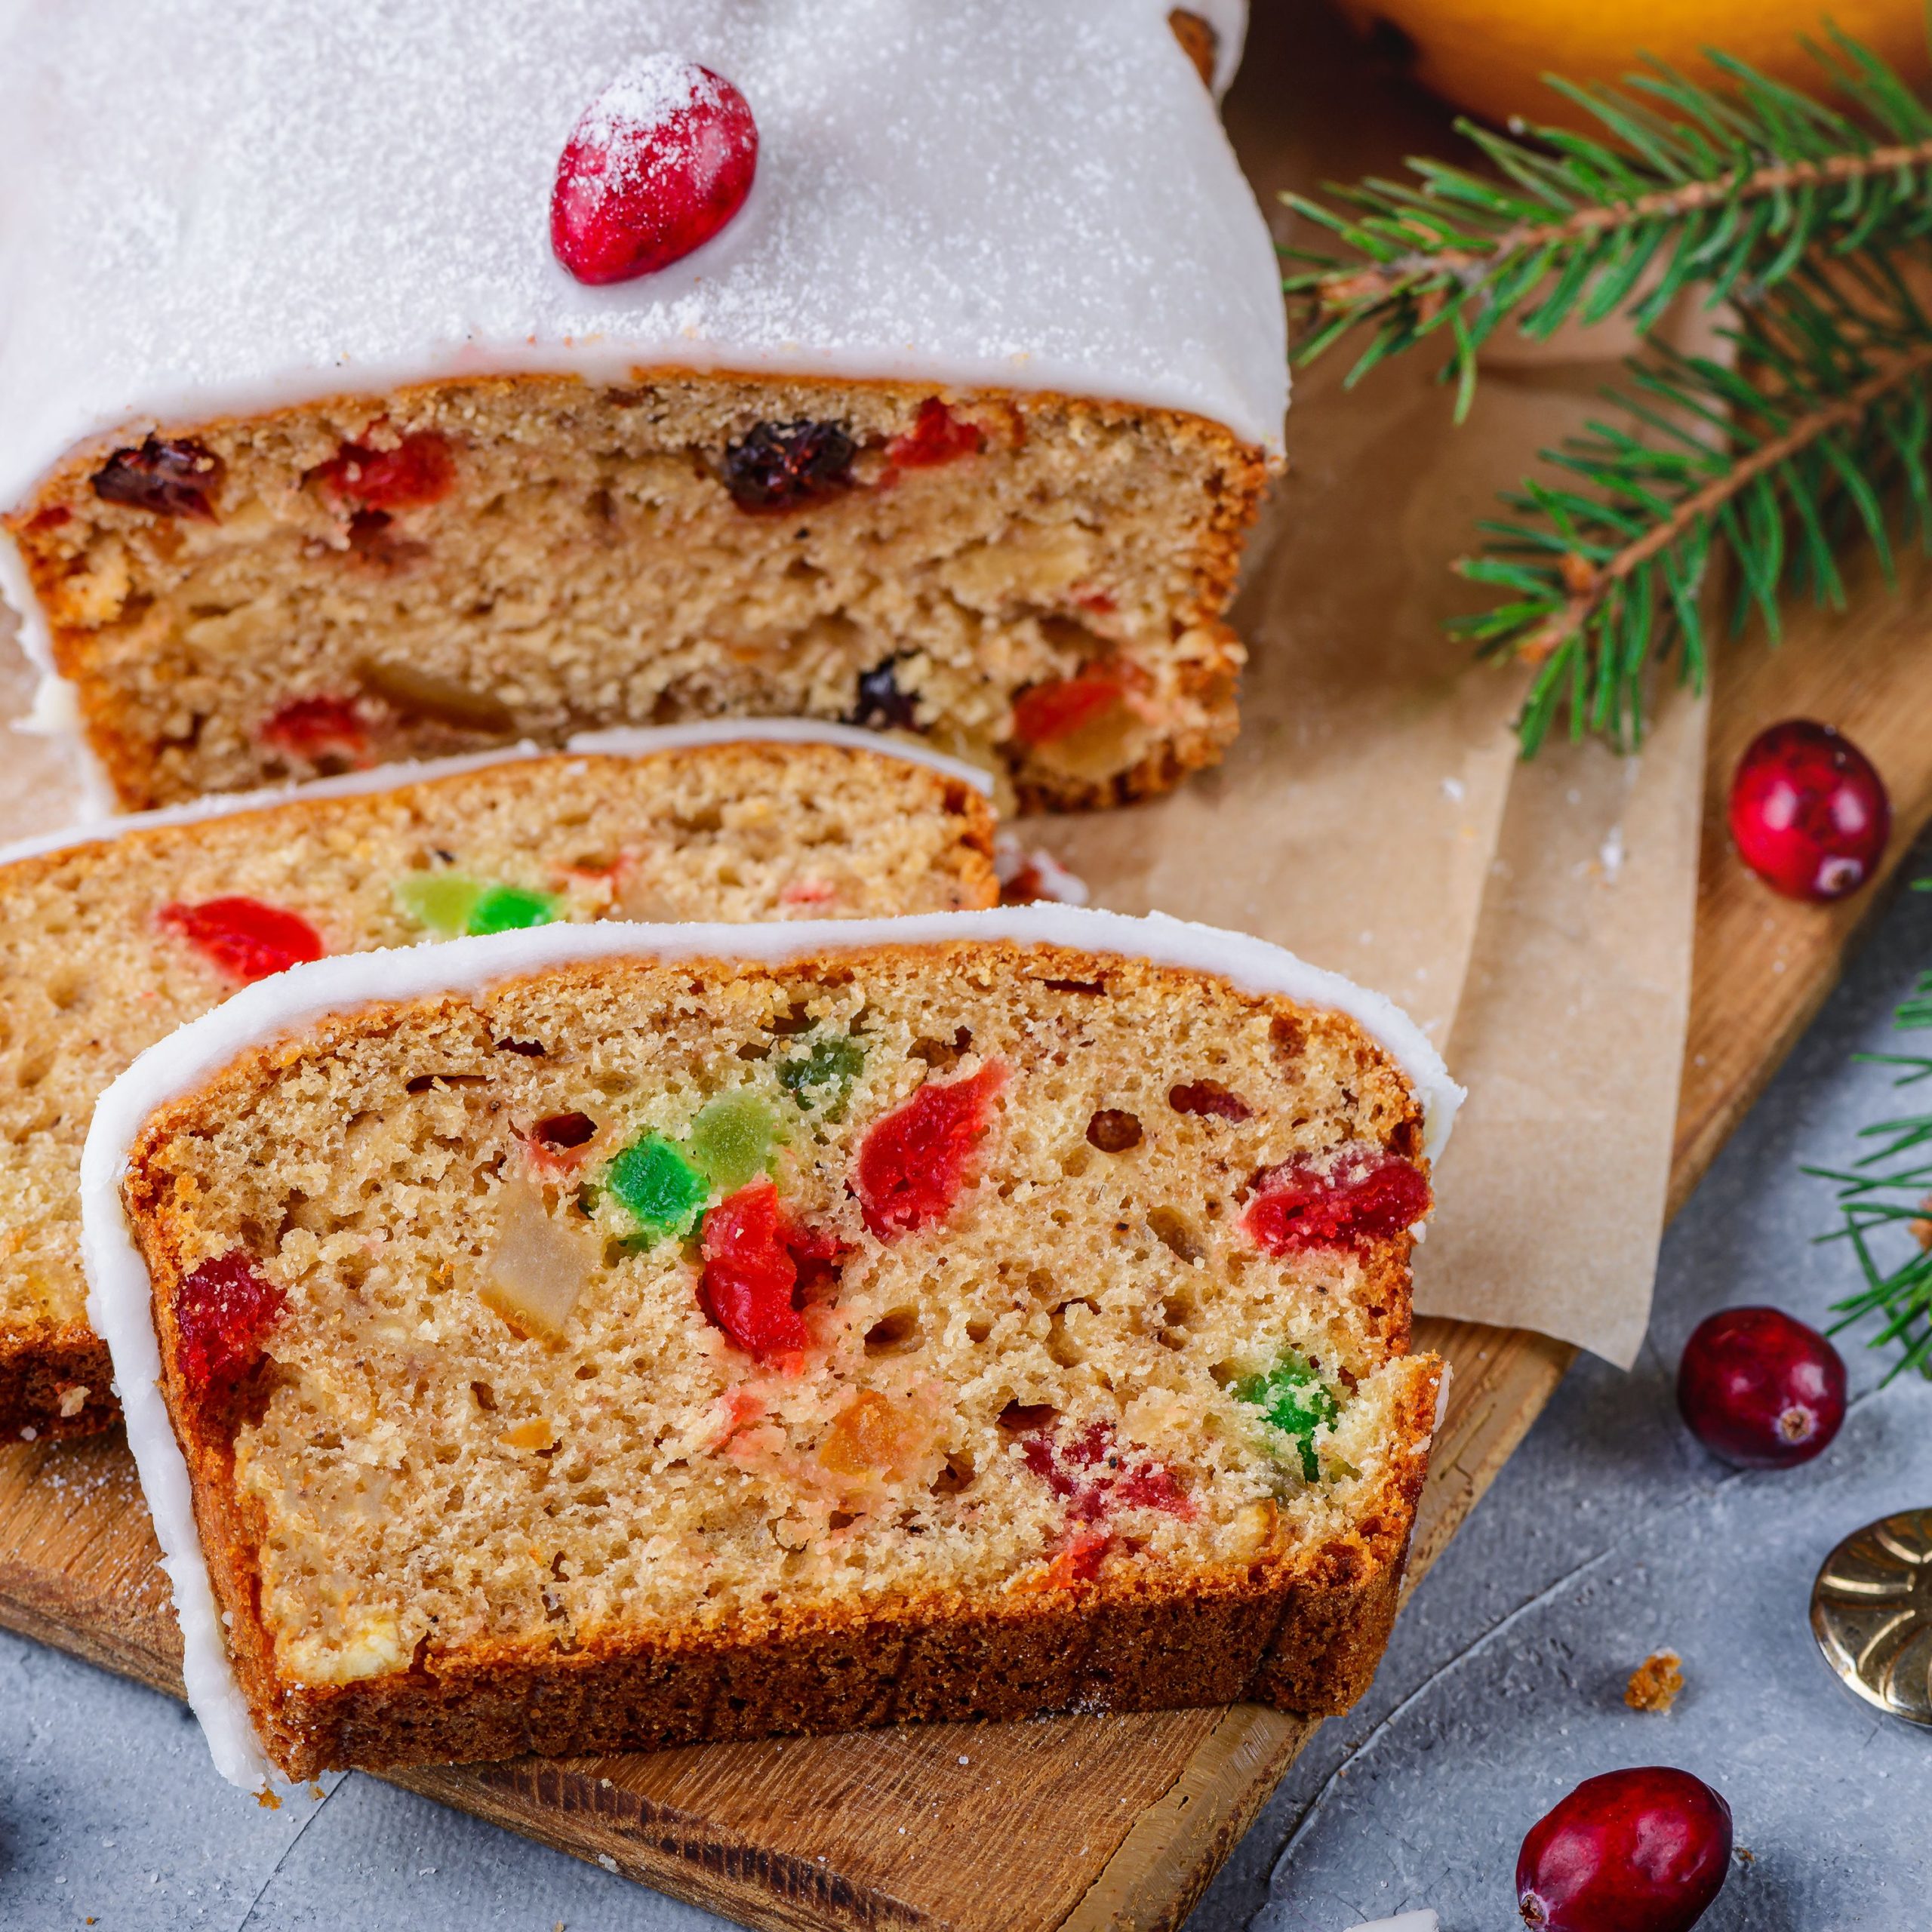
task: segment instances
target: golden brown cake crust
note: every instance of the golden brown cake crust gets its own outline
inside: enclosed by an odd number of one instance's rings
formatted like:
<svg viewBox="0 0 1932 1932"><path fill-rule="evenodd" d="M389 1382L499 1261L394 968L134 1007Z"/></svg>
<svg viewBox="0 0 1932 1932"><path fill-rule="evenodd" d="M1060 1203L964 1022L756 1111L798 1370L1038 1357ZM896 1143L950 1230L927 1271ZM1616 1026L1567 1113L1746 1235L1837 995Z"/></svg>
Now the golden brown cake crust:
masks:
<svg viewBox="0 0 1932 1932"><path fill-rule="evenodd" d="M0 1327L0 1439L64 1440L97 1433L118 1420L120 1406L111 1392L112 1368L106 1346L84 1322Z"/></svg>
<svg viewBox="0 0 1932 1932"><path fill-rule="evenodd" d="M263 1503L236 1478L233 1443L272 1391L247 1384L227 1409L199 1406L182 1395L174 1294L188 1269L201 1182L181 1166L178 1150L306 1061L388 1038L414 1014L443 1014L465 1004L454 995L330 1017L305 1034L246 1051L205 1086L158 1111L131 1151L125 1199L149 1270L169 1411L187 1460L198 1521L238 1679L272 1759L295 1777L328 1768L586 1752L943 1718L1012 1718L1072 1707L1134 1709L1213 1705L1247 1697L1309 1715L1346 1710L1367 1688L1389 1635L1428 1457L1443 1370L1434 1356L1408 1357L1410 1233L1377 1243L1354 1291L1374 1351L1395 1380L1374 1479L1341 1518L1297 1540L1269 1527L1251 1558L1185 1567L1104 1570L1097 1580L1001 1592L901 1589L863 1608L780 1597L718 1629L605 1627L552 1647L485 1639L415 1650L410 1668L340 1682L300 1678L281 1671L262 1607ZM1079 997L1103 974L1146 999L1183 998L1190 976L1142 963L1040 948L1026 962L1034 983ZM1419 1164L1420 1109L1389 1070L1363 1068L1382 1144ZM1273 1001L1274 1016L1326 1053L1363 1038L1352 1021ZM932 949L989 984L1012 972L1012 949L998 942ZM879 997L869 971L904 960L903 948L841 953L821 968ZM572 981L589 995L614 968L588 962L541 976L549 997ZM698 961L673 969L696 997L710 974L770 970Z"/></svg>
<svg viewBox="0 0 1932 1932"><path fill-rule="evenodd" d="M1075 596L1060 615L1048 615L1060 592L1040 603L1037 616L1075 641L1046 651L1066 661L1032 675L1077 675L1084 656L1113 651L1160 666L1159 723L1138 731L1128 758L1097 776L992 734L986 721L931 721L940 747L1001 762L1021 810L1086 809L1155 795L1220 758L1237 729L1236 682L1244 653L1222 616L1234 590L1243 543L1272 472L1267 455L1218 424L1186 414L1044 392L978 390L948 397L1002 424L1001 448L1024 451L1029 422L1051 417L1067 426L1066 465L1113 437L1143 435L1192 478L1183 489L1167 475L1168 507L1152 511L1140 547L1160 554L1161 629L1112 642L1108 618L1089 618ZM143 570L165 569L184 539L174 520L96 501L90 479L118 438L109 435L83 446L49 475L29 503L6 518L48 622L57 669L74 684L86 736L125 809L140 811L213 789L235 789L283 774L263 768L259 748L240 752L260 721L219 716L225 698L211 659L189 651L177 636L154 627L160 608L142 588ZM844 706L756 694L764 650L731 645L725 654L752 681L737 697L716 676L660 696L647 715L621 699L580 694L531 715L489 700L478 716L401 723L383 756L429 756L530 737L554 744L576 729L774 709L843 716ZM346 395L260 416L159 426L162 439L242 437L308 453L322 421L410 420L414 412L444 408L443 420L472 401L513 408L518 399L600 394L577 379L531 374L417 385L377 397ZM771 409L836 418L844 409L913 415L931 386L880 381L821 383L664 369L637 369L632 382L703 395L706 383L768 395ZM982 709L1008 672L993 672L987 661L947 672ZM231 740L220 778L196 778L200 740L211 721ZM108 543L104 559L75 550L75 531L101 522ZM844 502L817 506L814 516L832 525L869 493L857 490ZM306 691L300 646L294 660L276 671ZM362 594L380 574L366 568L343 580ZM897 648L917 654L935 647L910 631ZM173 721L158 725L162 695L172 691ZM998 639L1008 620L974 612ZM312 532L304 539L311 561L325 549ZM290 608L326 601L303 589Z"/></svg>

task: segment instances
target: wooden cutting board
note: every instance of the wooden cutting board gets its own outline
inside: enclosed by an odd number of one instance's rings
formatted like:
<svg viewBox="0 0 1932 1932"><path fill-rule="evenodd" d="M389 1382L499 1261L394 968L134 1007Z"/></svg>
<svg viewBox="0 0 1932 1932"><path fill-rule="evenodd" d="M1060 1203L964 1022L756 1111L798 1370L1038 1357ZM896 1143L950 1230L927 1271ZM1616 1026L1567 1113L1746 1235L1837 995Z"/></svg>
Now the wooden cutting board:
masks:
<svg viewBox="0 0 1932 1932"><path fill-rule="evenodd" d="M753 1926L814 1928L924 1924L974 1932L1084 1932L1177 1925L1245 1829L1314 1727L1254 1706L1121 1716L1075 1715L1010 1726L941 1726L566 1762L528 1761L406 1774L398 1782ZM1676 1140L1672 1203L1679 1205L1837 978L1849 946L1884 897L1882 888L1830 910L1775 901L1724 851L1721 789L1745 740L1766 721L1797 713L1834 720L1866 746L1891 782L1899 820L1894 865L1932 812L1932 638L1916 614L1932 595L1932 569L1909 563L1902 595L1854 581L1852 616L1800 620L1777 655L1750 645L1726 654L1713 719L1691 1029ZM131 1463L118 1435L82 1444L0 1450L0 1623L179 1695L179 1643ZM1454 1364L1452 1397L1422 1503L1409 1579L1411 1587L1444 1548L1542 1408L1573 1357L1570 1348L1528 1333L1426 1321L1417 1339ZM1388 97L1385 83L1310 22L1295 91L1353 90L1371 122ZM1264 17L1257 57L1281 57L1283 32ZM1250 112L1271 75L1264 66L1244 76ZM1406 132L1417 112L1411 102L1389 124Z"/></svg>

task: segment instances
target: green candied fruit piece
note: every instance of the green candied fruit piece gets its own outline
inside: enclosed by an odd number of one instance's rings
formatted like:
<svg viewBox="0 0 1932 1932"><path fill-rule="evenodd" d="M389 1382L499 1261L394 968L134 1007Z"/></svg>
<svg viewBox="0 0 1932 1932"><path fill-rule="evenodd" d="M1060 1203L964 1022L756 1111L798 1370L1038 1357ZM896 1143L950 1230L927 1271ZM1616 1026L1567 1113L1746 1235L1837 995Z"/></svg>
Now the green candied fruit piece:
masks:
<svg viewBox="0 0 1932 1932"><path fill-rule="evenodd" d="M866 1055L863 1044L848 1034L815 1036L804 1054L782 1062L777 1069L778 1081L803 1111L808 1111L823 1100L828 1119L841 1118L854 1083L863 1070Z"/></svg>
<svg viewBox="0 0 1932 1932"><path fill-rule="evenodd" d="M553 921L558 917L560 901L555 895L513 886L496 884L483 888L469 913L466 929L472 935L490 934L538 926Z"/></svg>
<svg viewBox="0 0 1932 1932"><path fill-rule="evenodd" d="M478 881L460 872L414 872L395 882L393 893L401 909L417 921L445 937L454 937L469 931L470 921L487 888Z"/></svg>
<svg viewBox="0 0 1932 1932"><path fill-rule="evenodd" d="M691 1156L723 1193L732 1193L766 1171L777 1136L777 1120L771 1106L755 1093L743 1089L715 1097L699 1112L693 1122L689 1140Z"/></svg>
<svg viewBox="0 0 1932 1932"><path fill-rule="evenodd" d="M624 1148L612 1159L604 1175L604 1187L652 1240L688 1233L696 1222L710 1193L708 1180L673 1142L654 1132Z"/></svg>
<svg viewBox="0 0 1932 1932"><path fill-rule="evenodd" d="M1306 1358L1291 1349L1266 1376L1253 1378L1236 1391L1240 1400L1260 1407L1266 1423L1290 1438L1298 1449L1303 1478L1310 1483L1318 1480L1321 1468L1312 1439L1318 1428L1333 1424L1340 1413L1337 1399Z"/></svg>

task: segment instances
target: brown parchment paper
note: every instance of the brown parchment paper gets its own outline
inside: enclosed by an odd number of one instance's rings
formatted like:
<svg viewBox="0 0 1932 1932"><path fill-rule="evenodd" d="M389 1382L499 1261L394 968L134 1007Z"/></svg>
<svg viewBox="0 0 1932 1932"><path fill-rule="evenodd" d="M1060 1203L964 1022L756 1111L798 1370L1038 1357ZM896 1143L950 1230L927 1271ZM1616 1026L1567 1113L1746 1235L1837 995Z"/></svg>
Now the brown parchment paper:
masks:
<svg viewBox="0 0 1932 1932"><path fill-rule="evenodd" d="M1642 1337L1661 1223L1689 989L1704 710L1687 699L1669 702L1638 760L1561 744L1524 767L1508 727L1521 693L1518 674L1475 665L1441 621L1473 599L1449 571L1500 489L1527 472L1537 450L1583 422L1607 368L1561 356L1620 353L1621 343L1583 341L1555 351L1499 354L1486 372L1475 418L1459 430L1425 360L1388 365L1345 395L1339 358L1301 380L1288 423L1291 468L1269 502L1235 619L1251 650L1241 736L1224 766L1162 801L1087 818L1038 820L1019 829L1087 879L1096 902L1125 911L1160 910L1251 931L1390 993L1427 1029L1472 1095L1438 1175L1439 1213L1417 1265L1423 1312L1546 1331L1627 1365ZM1449 150L1445 117L1420 97L1361 78L1362 56L1319 8L1257 8L1247 60L1228 104L1228 124L1251 179L1287 236L1278 190L1395 168L1404 153ZM68 823L79 797L66 761L43 740L0 734L0 838ZM20 716L32 694L0 613L0 715Z"/></svg>

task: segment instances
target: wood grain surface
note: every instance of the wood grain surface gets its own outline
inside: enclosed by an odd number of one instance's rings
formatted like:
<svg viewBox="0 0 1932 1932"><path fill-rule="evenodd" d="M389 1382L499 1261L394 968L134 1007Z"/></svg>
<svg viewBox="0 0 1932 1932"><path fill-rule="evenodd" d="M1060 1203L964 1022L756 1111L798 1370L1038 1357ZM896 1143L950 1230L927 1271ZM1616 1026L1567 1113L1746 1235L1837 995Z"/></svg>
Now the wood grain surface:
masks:
<svg viewBox="0 0 1932 1932"><path fill-rule="evenodd" d="M1313 1728L1257 1706L1224 1709L1128 1715L1076 1715L1007 1726L945 1726L682 1749L597 1761L515 1763L410 1772L399 1783L758 1927L957 1927L967 1932L1157 1932L1183 1918ZM1932 645L1924 618L1932 571L1909 562L1901 596L1855 583L1851 614L1802 616L1776 655L1749 645L1723 653L1714 715L1690 1042L1676 1138L1672 1201L1680 1204L1830 988L1878 891L1827 910L1778 902L1746 874L1724 848L1721 791L1743 743L1766 722L1795 713L1838 721L1866 747L1890 780L1900 823L1893 863L1932 812ZM0 1623L178 1695L179 1641L130 1461L118 1435L67 1446L28 1444L0 1451ZM1451 1400L1422 1503L1408 1580L1411 1588L1451 1538L1557 1386L1573 1352L1534 1334L1424 1321L1418 1338L1454 1364ZM1334 174L1392 165L1421 111L1407 100L1378 140L1372 107L1340 125L1337 88L1380 103L1387 90L1312 26L1309 59L1324 71L1294 85L1337 130ZM1266 110L1266 75L1244 78L1247 115Z"/></svg>

